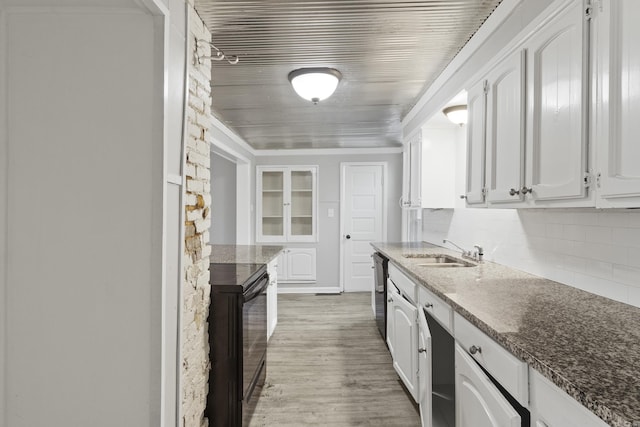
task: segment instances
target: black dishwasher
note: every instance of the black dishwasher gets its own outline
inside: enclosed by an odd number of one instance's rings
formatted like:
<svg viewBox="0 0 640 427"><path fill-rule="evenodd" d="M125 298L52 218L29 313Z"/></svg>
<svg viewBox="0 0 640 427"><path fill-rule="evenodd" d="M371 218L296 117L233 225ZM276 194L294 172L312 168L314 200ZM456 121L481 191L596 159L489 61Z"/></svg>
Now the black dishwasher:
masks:
<svg viewBox="0 0 640 427"><path fill-rule="evenodd" d="M380 333L384 341L386 341L386 301L387 289L388 267L388 259L378 252L373 254L375 270L374 284L375 300L375 312L376 322Z"/></svg>

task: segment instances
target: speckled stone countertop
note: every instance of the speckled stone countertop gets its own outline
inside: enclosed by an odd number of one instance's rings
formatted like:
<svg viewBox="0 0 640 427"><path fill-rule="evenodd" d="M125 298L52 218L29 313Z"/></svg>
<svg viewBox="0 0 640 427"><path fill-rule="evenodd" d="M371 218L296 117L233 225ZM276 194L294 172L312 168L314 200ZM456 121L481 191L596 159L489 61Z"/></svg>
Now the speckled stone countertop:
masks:
<svg viewBox="0 0 640 427"><path fill-rule="evenodd" d="M628 427L640 425L640 309L501 265L485 261L474 267L438 269L418 266L425 260L403 257L408 254L427 253L441 253L460 257L460 253L425 243L372 243L373 247L387 256L407 274L451 305L453 309L503 346L513 354L531 366L610 425L616 427Z"/></svg>
<svg viewBox="0 0 640 427"><path fill-rule="evenodd" d="M277 256L284 248L280 246L248 245L212 245L212 253L210 256L210 263L225 263L248 264L267 264Z"/></svg>

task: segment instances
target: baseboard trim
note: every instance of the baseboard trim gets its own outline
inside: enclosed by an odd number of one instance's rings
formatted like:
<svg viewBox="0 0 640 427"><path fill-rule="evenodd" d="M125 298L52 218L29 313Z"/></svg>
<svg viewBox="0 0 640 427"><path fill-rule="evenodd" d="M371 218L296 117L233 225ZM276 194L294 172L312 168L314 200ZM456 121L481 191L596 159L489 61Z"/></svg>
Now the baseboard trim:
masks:
<svg viewBox="0 0 640 427"><path fill-rule="evenodd" d="M302 285L302 286L281 287L279 282L278 290L278 294L291 294L295 293L300 294L322 294L333 293L333 294L341 292L340 287L311 287Z"/></svg>

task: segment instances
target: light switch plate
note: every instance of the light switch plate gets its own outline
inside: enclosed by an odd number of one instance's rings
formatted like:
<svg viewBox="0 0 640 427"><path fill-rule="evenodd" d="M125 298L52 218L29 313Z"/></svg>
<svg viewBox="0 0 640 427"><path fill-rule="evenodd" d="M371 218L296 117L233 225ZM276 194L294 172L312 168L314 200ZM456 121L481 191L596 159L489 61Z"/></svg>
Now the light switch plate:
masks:
<svg viewBox="0 0 640 427"><path fill-rule="evenodd" d="M329 208L327 212L329 218L333 218L335 213L334 209L333 208Z"/></svg>

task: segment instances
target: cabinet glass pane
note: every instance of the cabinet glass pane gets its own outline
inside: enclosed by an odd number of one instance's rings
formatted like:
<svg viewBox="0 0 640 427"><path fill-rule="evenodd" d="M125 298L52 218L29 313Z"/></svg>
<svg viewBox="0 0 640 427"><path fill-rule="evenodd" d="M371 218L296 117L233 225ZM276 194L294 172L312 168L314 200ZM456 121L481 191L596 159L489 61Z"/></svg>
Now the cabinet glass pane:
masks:
<svg viewBox="0 0 640 427"><path fill-rule="evenodd" d="M292 191L291 196L291 214L293 217L298 216L312 216L312 191Z"/></svg>
<svg viewBox="0 0 640 427"><path fill-rule="evenodd" d="M265 171L262 175L262 187L263 191L274 191L272 190L281 191L284 189L283 184L283 171Z"/></svg>
<svg viewBox="0 0 640 427"><path fill-rule="evenodd" d="M282 236L284 233L283 226L283 222L282 218L262 217L262 234L266 236Z"/></svg>
<svg viewBox="0 0 640 427"><path fill-rule="evenodd" d="M307 236L312 234L312 216L306 217L291 217L291 234L298 236Z"/></svg>
<svg viewBox="0 0 640 427"><path fill-rule="evenodd" d="M312 175L311 171L291 171L291 188L293 191L300 190L305 190L312 191Z"/></svg>

